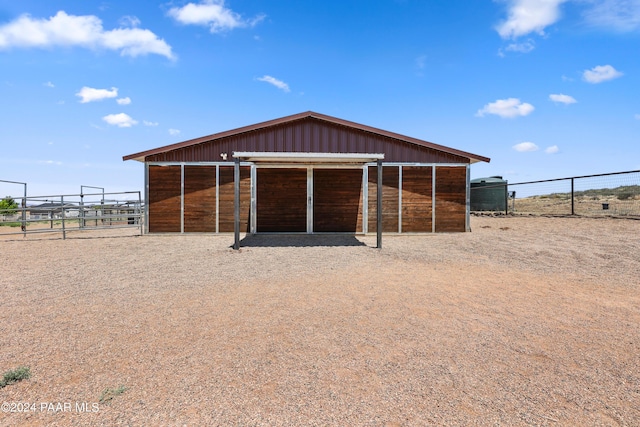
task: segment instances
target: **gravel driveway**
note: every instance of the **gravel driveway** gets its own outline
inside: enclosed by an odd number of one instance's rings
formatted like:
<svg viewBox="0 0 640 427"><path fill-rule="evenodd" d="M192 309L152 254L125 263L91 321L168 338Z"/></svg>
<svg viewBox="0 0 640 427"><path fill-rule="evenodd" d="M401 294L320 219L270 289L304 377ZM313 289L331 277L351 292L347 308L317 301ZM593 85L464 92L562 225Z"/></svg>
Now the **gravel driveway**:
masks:
<svg viewBox="0 0 640 427"><path fill-rule="evenodd" d="M150 425L327 426L518 425L640 425L640 220L517 217L511 218L472 217L472 233L384 236L382 250L375 249L375 236L257 236L245 238L241 251L231 251L232 235L127 235L130 231L96 234L70 233L70 240L38 236L0 240L0 374L23 365L31 368L31 378L0 389L0 402L10 403L10 412L0 412L0 425Z"/></svg>

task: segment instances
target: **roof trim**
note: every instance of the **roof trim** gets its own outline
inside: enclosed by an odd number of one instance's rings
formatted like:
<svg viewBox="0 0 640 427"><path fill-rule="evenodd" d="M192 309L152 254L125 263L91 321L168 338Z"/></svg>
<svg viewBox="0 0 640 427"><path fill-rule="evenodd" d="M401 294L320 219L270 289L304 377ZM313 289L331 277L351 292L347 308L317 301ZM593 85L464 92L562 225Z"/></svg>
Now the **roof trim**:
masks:
<svg viewBox="0 0 640 427"><path fill-rule="evenodd" d="M309 117L335 124L352 128L403 141L412 144L436 150L470 159L470 163L474 163L482 161L486 162L490 162L490 158L451 148L415 138L387 131L373 127L321 114L311 111L305 112L234 129L201 137L132 154L123 156L123 160L135 160L144 162L146 157L171 151L207 142L211 142L223 138L291 122Z"/></svg>
<svg viewBox="0 0 640 427"><path fill-rule="evenodd" d="M232 157L251 162L271 162L294 163L369 163L384 159L384 153L329 153L307 152L233 152Z"/></svg>

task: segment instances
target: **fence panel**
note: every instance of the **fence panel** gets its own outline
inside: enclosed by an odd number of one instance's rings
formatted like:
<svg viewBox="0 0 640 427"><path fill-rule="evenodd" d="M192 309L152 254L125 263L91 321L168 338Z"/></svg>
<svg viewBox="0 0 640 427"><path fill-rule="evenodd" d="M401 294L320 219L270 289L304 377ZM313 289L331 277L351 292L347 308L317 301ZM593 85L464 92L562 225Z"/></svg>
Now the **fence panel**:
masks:
<svg viewBox="0 0 640 427"><path fill-rule="evenodd" d="M561 215L606 216L640 218L640 170L620 172L516 183L505 183L475 188L471 188L472 211L488 211L526 215ZM480 200L474 206L474 200Z"/></svg>
<svg viewBox="0 0 640 427"><path fill-rule="evenodd" d="M13 198L19 207L8 209L4 209L0 218L0 236L21 235L47 233L61 233L64 239L69 232L77 231L100 230L123 228L137 228L143 233L144 208L139 191L129 192L63 195L18 197Z"/></svg>

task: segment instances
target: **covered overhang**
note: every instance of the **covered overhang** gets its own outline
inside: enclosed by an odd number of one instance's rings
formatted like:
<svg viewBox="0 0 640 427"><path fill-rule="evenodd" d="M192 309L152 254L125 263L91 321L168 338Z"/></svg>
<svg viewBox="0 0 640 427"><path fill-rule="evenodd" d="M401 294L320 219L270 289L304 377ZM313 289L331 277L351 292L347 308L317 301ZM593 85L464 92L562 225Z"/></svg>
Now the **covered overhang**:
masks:
<svg viewBox="0 0 640 427"><path fill-rule="evenodd" d="M234 243L233 248L237 251L240 247L240 161L256 163L285 164L307 164L364 165L370 163L376 163L377 173L377 208L376 212L377 232L377 248L382 248L382 161L384 157L384 153L316 153L294 152L233 152L234 164Z"/></svg>

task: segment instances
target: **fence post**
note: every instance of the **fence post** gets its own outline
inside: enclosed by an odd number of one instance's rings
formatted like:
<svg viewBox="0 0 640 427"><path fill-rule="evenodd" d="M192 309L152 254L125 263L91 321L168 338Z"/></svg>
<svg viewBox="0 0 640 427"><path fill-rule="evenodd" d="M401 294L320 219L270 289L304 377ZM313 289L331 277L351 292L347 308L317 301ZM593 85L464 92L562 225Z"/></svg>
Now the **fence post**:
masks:
<svg viewBox="0 0 640 427"><path fill-rule="evenodd" d="M504 200L505 198L505 216L508 216L508 183L505 183Z"/></svg>
<svg viewBox="0 0 640 427"><path fill-rule="evenodd" d="M62 222L62 226L63 240L67 239L66 238L65 221L65 215L64 200L64 196L61 196L61 208Z"/></svg>
<svg viewBox="0 0 640 427"><path fill-rule="evenodd" d="M85 220L84 205L83 198L84 196L82 192L82 187L81 185L80 204L80 213L79 228L84 228L85 224Z"/></svg>
<svg viewBox="0 0 640 427"><path fill-rule="evenodd" d="M142 236L144 233L144 223L143 219L142 204L141 193L142 192L138 191L138 213L138 219L140 226L140 235Z"/></svg>
<svg viewBox="0 0 640 427"><path fill-rule="evenodd" d="M574 202L574 178L571 178L571 215L575 215Z"/></svg>

